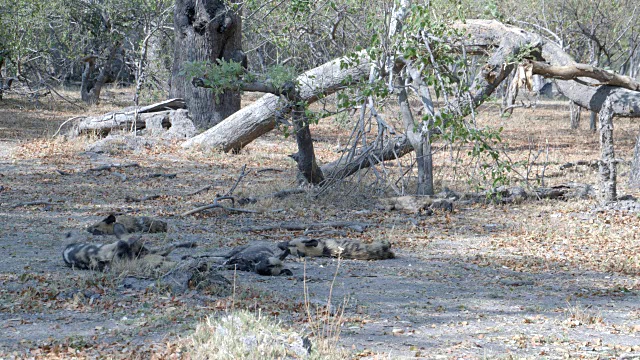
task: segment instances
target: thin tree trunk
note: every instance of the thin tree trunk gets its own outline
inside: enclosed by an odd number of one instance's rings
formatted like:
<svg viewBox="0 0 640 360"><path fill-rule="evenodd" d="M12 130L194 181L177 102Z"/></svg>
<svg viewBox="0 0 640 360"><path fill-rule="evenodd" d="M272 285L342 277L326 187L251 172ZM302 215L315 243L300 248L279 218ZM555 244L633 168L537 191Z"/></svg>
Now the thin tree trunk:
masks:
<svg viewBox="0 0 640 360"><path fill-rule="evenodd" d="M292 155L293 159L297 162L300 174L311 184L320 184L324 179L323 173L317 164L309 124L309 120L306 116L305 107L301 105L298 105L292 114L296 139L298 147L298 152Z"/></svg>
<svg viewBox="0 0 640 360"><path fill-rule="evenodd" d="M569 105L570 111L570 128L574 130L579 128L579 125L581 117L581 107L580 107L573 102L571 100Z"/></svg>
<svg viewBox="0 0 640 360"><path fill-rule="evenodd" d="M606 100L599 113L600 146L601 152L601 159L599 163L599 181L600 185L599 192L599 197L602 202L611 202L617 200L616 189L616 182L617 172L615 158L613 135L613 118L614 114L611 102Z"/></svg>
<svg viewBox="0 0 640 360"><path fill-rule="evenodd" d="M170 97L185 99L190 115L198 128L207 129L217 124L240 109L240 94L236 91L226 91L216 99L210 89L192 86L190 74L181 74L184 62L207 61L215 66L218 60L246 62L246 57L242 51L242 31L240 14L231 12L226 2L221 0L176 0L174 17L175 41L175 48L171 82Z"/></svg>
<svg viewBox="0 0 640 360"><path fill-rule="evenodd" d="M636 143L634 149L633 158L631 166L630 174L629 179L629 186L635 188L640 188L640 133L636 139Z"/></svg>
<svg viewBox="0 0 640 360"><path fill-rule="evenodd" d="M591 111L590 114L590 122L589 129L594 132L597 130L597 125L596 127L597 121L597 112L593 111Z"/></svg>

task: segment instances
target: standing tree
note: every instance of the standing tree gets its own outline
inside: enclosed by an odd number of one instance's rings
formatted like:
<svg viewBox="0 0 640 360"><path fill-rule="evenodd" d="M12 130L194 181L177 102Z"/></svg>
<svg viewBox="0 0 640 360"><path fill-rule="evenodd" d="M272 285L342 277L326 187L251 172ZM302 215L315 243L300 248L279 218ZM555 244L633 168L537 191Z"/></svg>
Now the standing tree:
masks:
<svg viewBox="0 0 640 360"><path fill-rule="evenodd" d="M214 92L209 89L194 87L191 82L191 78L182 71L184 63L197 61L208 62L215 67L221 60L239 62L246 65L246 57L242 50L242 28L239 8L230 8L229 3L221 0L176 0L174 17L175 27L175 49L170 92L171 97L185 98L193 122L200 128L208 128L218 123L240 109L240 95L238 91L228 90L214 97Z"/></svg>

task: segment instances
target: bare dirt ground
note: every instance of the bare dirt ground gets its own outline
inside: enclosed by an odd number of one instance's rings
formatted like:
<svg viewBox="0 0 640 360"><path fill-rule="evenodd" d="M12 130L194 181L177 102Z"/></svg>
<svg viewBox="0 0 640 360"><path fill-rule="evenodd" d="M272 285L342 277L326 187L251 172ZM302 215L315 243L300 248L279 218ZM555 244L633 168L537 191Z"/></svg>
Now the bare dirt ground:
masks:
<svg viewBox="0 0 640 360"><path fill-rule="evenodd" d="M409 358L447 359L472 358L640 358L640 247L638 214L594 212L595 201L532 201L516 205L459 205L453 213L437 213L431 216L385 212L375 207L378 194L367 180L354 179L319 199L297 194L282 200L266 200L246 208L266 211L259 214L233 214L217 208L182 218L179 213L213 202L214 197L230 189L245 163L249 172L236 191L237 196L255 196L295 186L294 162L286 156L295 151L295 142L275 132L251 144L241 155L185 152L175 144L109 154L85 153L84 148L92 139L64 142L48 139L60 123L79 111L56 103L35 105L16 99L0 100L0 247L4 254L0 267L0 358L152 358L185 357L186 338L202 318L235 308L259 309L295 328L308 329L311 324L305 312L304 285L308 287L310 305L323 305L331 298L333 312L344 308L339 344L352 351L353 357L384 359ZM257 240L273 243L301 236L301 232L284 231L244 232L242 227L286 221L307 222L350 220L372 224L364 233L349 232L346 236L365 240L390 239L398 258L375 262L327 259L288 260L294 276L269 278L247 273L224 272L237 286L234 294L227 296L194 292L174 296L161 288L138 290L123 287L121 274L104 274L65 268L61 255L67 230L82 229L112 212L148 215L168 220L170 232L146 238L154 244L188 240L200 243L197 249L179 249L172 257L216 251ZM597 135L587 130L568 131L568 113L560 102L543 107L522 110L509 120L500 120L489 106L481 121L506 127L503 134L514 160L525 159L540 149L544 150L530 169L539 174L544 167L547 184L575 181L595 184L595 172L588 168L558 169L564 162L598 159ZM336 147L345 141L349 133L329 119L313 130L319 157L324 162L336 157ZM621 119L616 125L617 156L629 161L638 126ZM446 150L436 155L444 166L438 168L438 186L464 187L462 180L452 178ZM89 170L100 165L135 163L141 166L98 171ZM140 197L160 194L158 199L142 202L127 202L126 197ZM622 183L620 194L638 195ZM211 191L188 195L207 185L213 185ZM102 114L109 105L89 111ZM158 177L153 174L177 174L173 177Z"/></svg>

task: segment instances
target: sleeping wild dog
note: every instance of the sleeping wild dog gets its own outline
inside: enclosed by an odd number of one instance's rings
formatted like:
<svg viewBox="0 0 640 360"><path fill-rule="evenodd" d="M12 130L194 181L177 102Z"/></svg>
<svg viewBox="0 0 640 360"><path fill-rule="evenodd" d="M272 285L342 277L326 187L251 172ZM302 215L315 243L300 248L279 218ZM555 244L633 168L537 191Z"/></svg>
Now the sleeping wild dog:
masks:
<svg viewBox="0 0 640 360"><path fill-rule="evenodd" d="M114 214L110 214L108 217L93 225L88 227L87 231L94 235L114 235L114 224L122 224L128 233L144 232L147 233L158 233L167 231L167 223L163 221L143 216L138 217L130 216L120 216L116 217Z"/></svg>
<svg viewBox="0 0 640 360"><path fill-rule="evenodd" d="M94 244L78 242L67 245L63 253L63 258L67 266L79 269L97 270L102 271L115 261L130 260L141 258L153 255L153 260L157 263L157 257L165 257L173 250L178 247L194 247L195 243L186 243L171 245L164 248L151 250L145 247L142 242L140 236L132 235L127 235L124 225L116 223L113 228L114 232L118 240L112 243L104 244ZM67 239L73 239L74 237L72 233L67 233Z"/></svg>
<svg viewBox="0 0 640 360"><path fill-rule="evenodd" d="M288 250L283 251L280 255L276 256L270 248L264 245L246 245L234 248L231 252L223 257L227 258L223 265L227 269L234 269L242 271L251 271L264 276L293 275L291 270L284 268L283 261L289 254Z"/></svg>
<svg viewBox="0 0 640 360"><path fill-rule="evenodd" d="M288 250L292 255L314 257L340 257L345 259L368 260L380 260L394 258L395 254L390 249L390 242L387 240L377 241L370 244L364 244L357 240L341 239L295 239L293 240L279 243L278 247L283 250Z"/></svg>

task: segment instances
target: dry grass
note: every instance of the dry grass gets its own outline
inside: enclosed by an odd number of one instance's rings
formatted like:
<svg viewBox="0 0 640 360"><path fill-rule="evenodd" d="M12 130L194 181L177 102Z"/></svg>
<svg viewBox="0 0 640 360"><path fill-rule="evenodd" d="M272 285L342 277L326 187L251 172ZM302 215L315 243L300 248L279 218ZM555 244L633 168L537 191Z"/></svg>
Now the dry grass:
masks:
<svg viewBox="0 0 640 360"><path fill-rule="evenodd" d="M311 341L294 330L286 328L275 319L267 317L259 312L255 313L244 311L233 311L220 316L208 317L189 338L191 349L188 354L194 359L296 359L344 359L346 354L342 351L338 351L334 348L328 351L311 343Z"/></svg>

